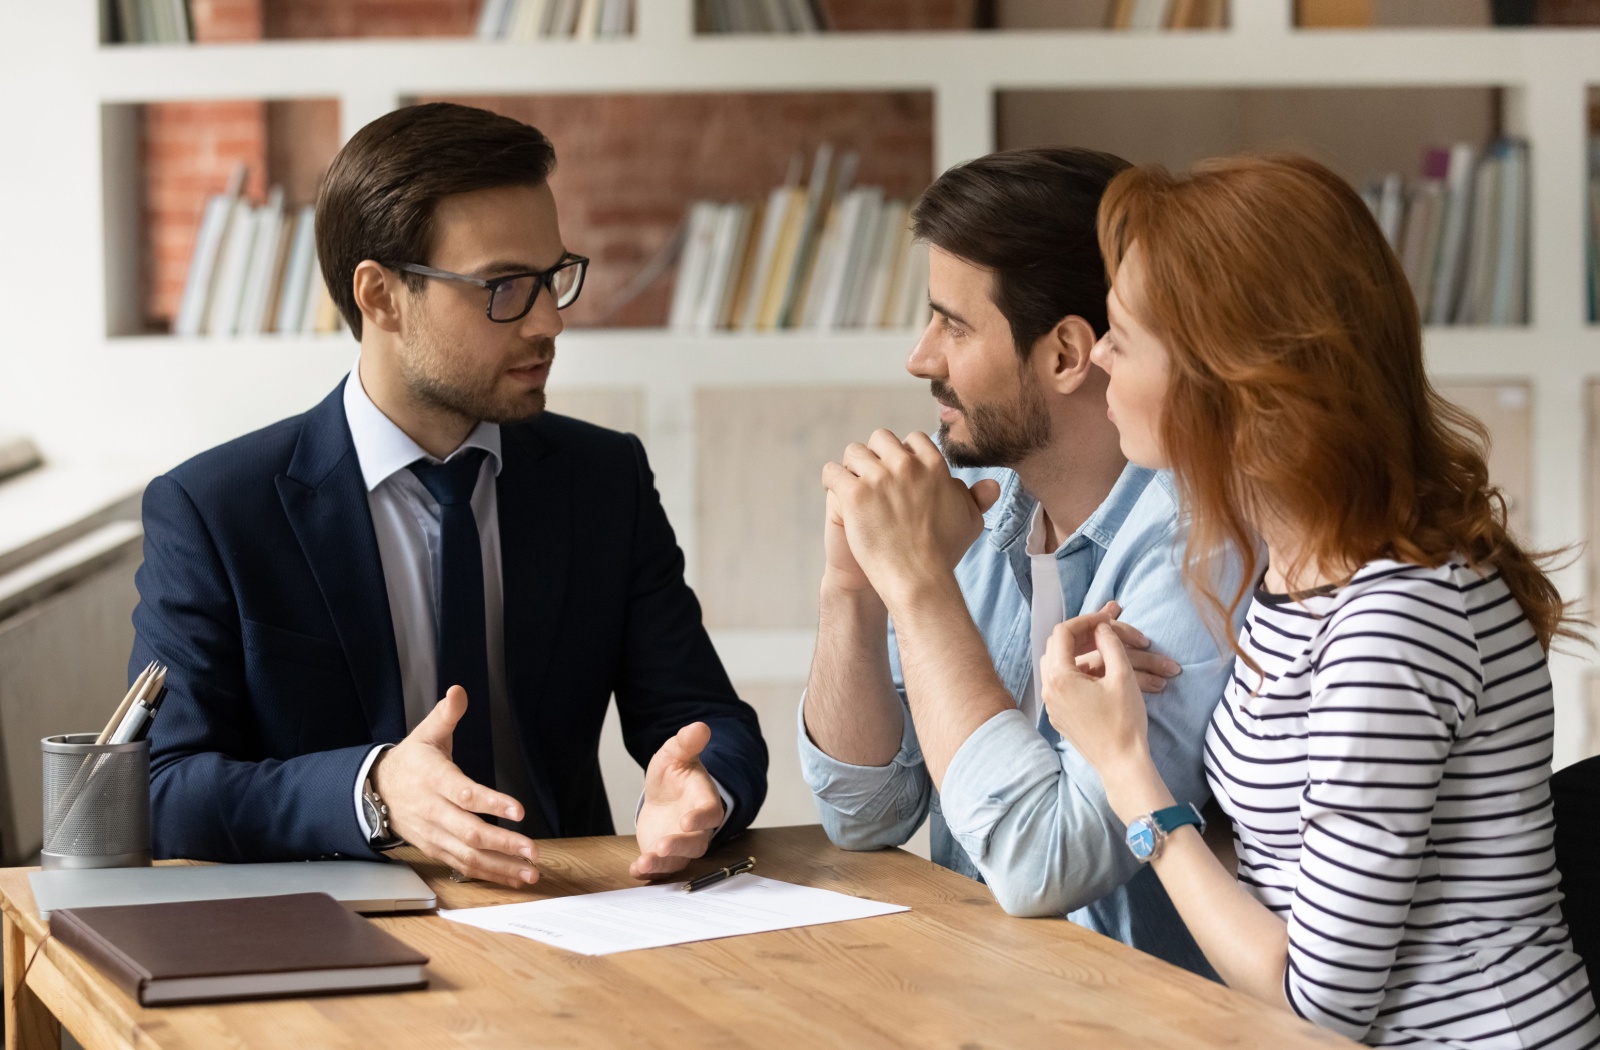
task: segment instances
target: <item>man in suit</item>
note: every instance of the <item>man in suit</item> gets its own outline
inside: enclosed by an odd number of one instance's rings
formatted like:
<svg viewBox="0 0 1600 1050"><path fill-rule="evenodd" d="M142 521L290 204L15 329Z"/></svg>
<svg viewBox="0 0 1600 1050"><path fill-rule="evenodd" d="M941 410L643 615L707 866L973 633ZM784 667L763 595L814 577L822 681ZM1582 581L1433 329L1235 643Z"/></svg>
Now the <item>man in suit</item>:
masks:
<svg viewBox="0 0 1600 1050"><path fill-rule="evenodd" d="M145 551L131 669L155 659L170 665L169 694L152 731L153 838L156 855L230 861L374 856L405 841L470 876L517 886L537 880L538 838L613 832L596 752L609 697L615 695L627 749L648 770L637 816L636 878L669 873L751 822L764 798L767 755L753 710L737 698L709 642L639 440L541 411L563 308L580 293L587 260L566 251L548 178L555 152L537 129L469 106L434 104L398 109L358 131L330 166L318 199L315 240L326 285L361 346L356 368L312 410L204 453L151 482L144 499Z"/></svg>

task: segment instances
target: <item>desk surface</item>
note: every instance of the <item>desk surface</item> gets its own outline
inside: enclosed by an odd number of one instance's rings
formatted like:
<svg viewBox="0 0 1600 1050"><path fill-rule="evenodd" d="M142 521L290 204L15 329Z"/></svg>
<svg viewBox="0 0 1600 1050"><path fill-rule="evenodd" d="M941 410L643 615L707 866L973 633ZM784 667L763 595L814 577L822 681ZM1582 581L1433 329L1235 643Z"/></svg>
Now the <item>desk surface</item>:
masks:
<svg viewBox="0 0 1600 1050"><path fill-rule="evenodd" d="M374 920L431 957L428 991L143 1010L69 950L46 940L15 1003L9 993L43 936L24 869L0 870L0 906L4 906L8 1048L46 1046L54 1014L87 1048L446 1047L744 1048L794 1046L957 1047L1259 1047L1277 1050L1354 1045L1243 996L1061 920L1008 918L982 886L899 850L853 854L831 846L817 826L755 830L690 870L704 870L753 853L764 875L910 906L910 913L600 957L579 956L519 937L489 933L425 914ZM525 892L449 881L443 868L414 854L407 858L437 891L441 907L466 907L635 886L625 871L637 848L630 837L555 840L541 843L541 881Z"/></svg>

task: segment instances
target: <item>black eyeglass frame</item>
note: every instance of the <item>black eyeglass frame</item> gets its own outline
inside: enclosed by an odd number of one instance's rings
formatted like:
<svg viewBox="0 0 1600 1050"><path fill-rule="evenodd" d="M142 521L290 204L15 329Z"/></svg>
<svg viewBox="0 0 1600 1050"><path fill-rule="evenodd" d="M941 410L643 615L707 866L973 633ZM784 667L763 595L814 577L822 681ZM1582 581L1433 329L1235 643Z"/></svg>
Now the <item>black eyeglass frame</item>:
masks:
<svg viewBox="0 0 1600 1050"><path fill-rule="evenodd" d="M556 265L546 270L517 272L486 279L412 263L398 264L394 269L426 277L469 284L489 291L485 306L485 316L493 323L514 323L523 319L531 310L541 290L547 290L555 296L554 282L557 273L576 265L578 269L577 282L566 304L557 303L557 309L562 310L574 304L580 296L590 258L567 251ZM500 286L516 280L530 277L535 278L534 289L521 311L509 318L495 318L492 311L496 291Z"/></svg>

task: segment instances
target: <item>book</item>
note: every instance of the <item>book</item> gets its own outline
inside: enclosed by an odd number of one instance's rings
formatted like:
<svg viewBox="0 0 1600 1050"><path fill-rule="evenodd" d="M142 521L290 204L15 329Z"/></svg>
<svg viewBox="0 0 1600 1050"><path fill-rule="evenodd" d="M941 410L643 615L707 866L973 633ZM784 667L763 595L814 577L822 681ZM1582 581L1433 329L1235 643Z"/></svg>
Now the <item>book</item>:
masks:
<svg viewBox="0 0 1600 1050"><path fill-rule="evenodd" d="M744 304L738 315L738 327L748 331L758 330L767 287L774 267L778 242L787 221L787 213L793 201L793 186L781 186L771 191L763 211L760 235L756 242L754 265L744 296Z"/></svg>
<svg viewBox="0 0 1600 1050"><path fill-rule="evenodd" d="M428 958L321 892L252 898L62 909L50 912L50 933L59 943L78 953L143 1006L332 993L426 988Z"/></svg>
<svg viewBox="0 0 1600 1050"><path fill-rule="evenodd" d="M1502 157L1492 151L1479 162L1474 182L1471 215L1467 244L1465 275L1460 294L1452 319L1456 324L1479 324L1488 322L1489 301L1492 295L1499 231L1500 180L1503 168Z"/></svg>
<svg viewBox="0 0 1600 1050"><path fill-rule="evenodd" d="M574 31L574 36L579 39L593 39L598 36L601 7L600 0L582 0Z"/></svg>
<svg viewBox="0 0 1600 1050"><path fill-rule="evenodd" d="M1398 252L1400 246L1401 229L1404 213L1404 185L1402 176L1398 173L1389 173L1379 186L1378 205L1376 216L1381 230L1392 248Z"/></svg>
<svg viewBox="0 0 1600 1050"><path fill-rule="evenodd" d="M257 224L256 210L248 201L240 199L234 203L232 216L228 224L228 234L221 253L219 266L205 320L205 333L213 335L231 335L235 333Z"/></svg>
<svg viewBox="0 0 1600 1050"><path fill-rule="evenodd" d="M509 11L515 5L515 0L483 0L475 32L476 37L481 40L497 40L503 37Z"/></svg>
<svg viewBox="0 0 1600 1050"><path fill-rule="evenodd" d="M1419 317L1424 318L1428 315L1428 296L1432 288L1434 268L1437 260L1439 238L1445 201L1443 182L1429 178L1412 190L1403 237L1401 263L1417 304Z"/></svg>
<svg viewBox="0 0 1600 1050"><path fill-rule="evenodd" d="M852 179L858 158L854 153L847 154L836 168L833 164L833 146L824 142L818 149L814 159L795 251L794 265L791 269L774 327L781 328L795 327L803 315L816 252L829 209L835 196L846 191Z"/></svg>
<svg viewBox="0 0 1600 1050"><path fill-rule="evenodd" d="M1427 321L1431 324L1448 324L1453 318L1465 270L1465 253L1473 199L1472 189L1477 150L1469 143L1459 143L1451 148L1446 166L1448 200L1439 249L1434 285L1430 294L1430 307Z"/></svg>
<svg viewBox="0 0 1600 1050"><path fill-rule="evenodd" d="M734 265L744 254L744 242L747 238L750 209L746 205L735 203L721 206L713 233L712 249L703 287L690 322L694 331L709 332L717 328L737 277L733 270Z"/></svg>
<svg viewBox="0 0 1600 1050"><path fill-rule="evenodd" d="M1528 265L1528 172L1526 143L1507 138L1497 145L1500 164L1497 247L1486 321L1496 325L1523 324L1526 320L1526 288Z"/></svg>
<svg viewBox="0 0 1600 1050"><path fill-rule="evenodd" d="M669 313L668 327L676 331L690 330L697 305L703 292L720 210L716 204L701 201L693 205L686 221L686 233Z"/></svg>
<svg viewBox="0 0 1600 1050"><path fill-rule="evenodd" d="M139 0L117 0L118 30L118 39L124 43L139 43L144 41L147 37L143 22L142 5Z"/></svg>
<svg viewBox="0 0 1600 1050"><path fill-rule="evenodd" d="M274 330L280 333L292 333L300 331L308 292L315 267L314 206L306 205L300 209L294 224L294 239L289 251L289 256L275 317Z"/></svg>
<svg viewBox="0 0 1600 1050"><path fill-rule="evenodd" d="M1137 31L1146 31L1161 30L1165 25L1168 0L1135 0L1128 28Z"/></svg>
<svg viewBox="0 0 1600 1050"><path fill-rule="evenodd" d="M269 294L264 306L258 331L262 333L277 331L277 322L288 273L290 257L296 233L298 213L285 210L280 227L277 248L269 277Z"/></svg>
<svg viewBox="0 0 1600 1050"><path fill-rule="evenodd" d="M307 274L304 296L301 302L301 312L293 330L303 334L313 334L316 330L316 321L322 295L326 292L318 256L313 245L310 267Z"/></svg>
<svg viewBox="0 0 1600 1050"><path fill-rule="evenodd" d="M1374 24L1373 0L1297 0L1296 7L1297 25L1302 28L1347 28L1368 27Z"/></svg>
<svg viewBox="0 0 1600 1050"><path fill-rule="evenodd" d="M760 330L771 330L778 327L783 301L795 268L801 228L806 212L806 191L797 187L786 190L788 196L783 211L783 222L773 247L772 264L762 288L759 310L755 327Z"/></svg>
<svg viewBox="0 0 1600 1050"><path fill-rule="evenodd" d="M856 261L853 282L846 300L841 325L847 328L859 328L868 325L867 318L876 305L875 288L880 272L880 256L883 251L883 226L894 201L884 198L880 187L872 210L871 221L861 230L860 253Z"/></svg>
<svg viewBox="0 0 1600 1050"><path fill-rule="evenodd" d="M265 331L265 311L272 292L271 283L278 253L278 243L282 226L284 202L284 190L280 185L271 189L267 202L256 213L256 229L245 279L236 332L241 335L255 335Z"/></svg>
<svg viewBox="0 0 1600 1050"><path fill-rule="evenodd" d="M734 282L729 294L724 301L722 314L718 319L717 328L732 329L740 325L750 295L757 263L759 247L758 232L765 228L765 203L758 201L748 207L742 251L736 266Z"/></svg>
<svg viewBox="0 0 1600 1050"><path fill-rule="evenodd" d="M511 0L512 9L503 38L519 42L533 41L539 37L545 10L550 0Z"/></svg>
<svg viewBox="0 0 1600 1050"><path fill-rule="evenodd" d="M224 191L209 198L204 209L174 326L175 334L187 337L201 334L214 282L218 260L245 178L245 166L241 164L234 169Z"/></svg>

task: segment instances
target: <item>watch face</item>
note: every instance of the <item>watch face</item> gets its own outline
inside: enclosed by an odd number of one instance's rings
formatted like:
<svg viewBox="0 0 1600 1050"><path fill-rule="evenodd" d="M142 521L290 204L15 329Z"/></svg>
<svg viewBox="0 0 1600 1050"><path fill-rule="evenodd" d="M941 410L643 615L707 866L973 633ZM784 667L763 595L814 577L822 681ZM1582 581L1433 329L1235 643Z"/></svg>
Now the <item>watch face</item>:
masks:
<svg viewBox="0 0 1600 1050"><path fill-rule="evenodd" d="M1141 859L1149 858L1154 849L1155 839L1154 833L1147 821L1141 818L1130 824L1127 831L1126 840L1131 850L1135 856Z"/></svg>

